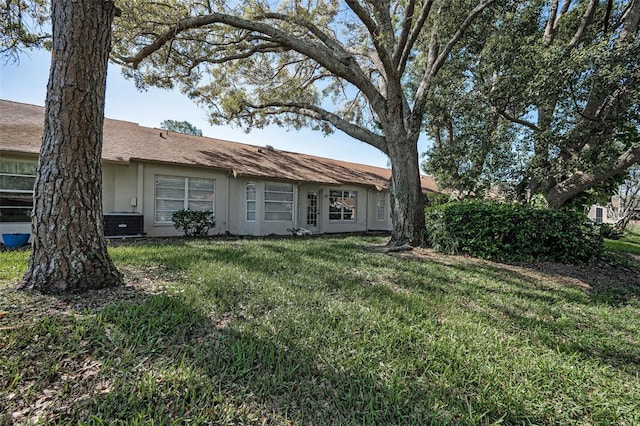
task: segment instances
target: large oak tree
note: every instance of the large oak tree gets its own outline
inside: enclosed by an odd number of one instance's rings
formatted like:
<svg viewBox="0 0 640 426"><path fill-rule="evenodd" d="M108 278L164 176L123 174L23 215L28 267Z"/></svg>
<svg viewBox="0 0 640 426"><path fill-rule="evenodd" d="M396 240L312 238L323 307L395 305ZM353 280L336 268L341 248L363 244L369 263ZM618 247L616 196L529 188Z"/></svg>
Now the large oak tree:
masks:
<svg viewBox="0 0 640 426"><path fill-rule="evenodd" d="M112 23L117 10L112 1L75 1L55 0L51 3L52 43L52 60L47 92L44 136L37 169L32 230L32 251L28 268L23 280L23 287L46 292L61 292L100 288L122 284L122 277L109 258L104 237L102 213L102 171L101 158L107 64L111 45Z"/></svg>
<svg viewBox="0 0 640 426"><path fill-rule="evenodd" d="M640 1L554 0L523 1L516 7L502 10L502 19L485 22L468 32L467 48L452 52L456 73L440 74L440 80L431 87L440 97L433 96L429 106L429 128L437 142L430 154L427 167L451 187L463 192L477 192L501 182L509 182L526 199L540 199L553 208L565 206L586 190L611 184L630 167L640 161Z"/></svg>
<svg viewBox="0 0 640 426"><path fill-rule="evenodd" d="M209 108L213 122L235 122L250 129L272 124L295 127L309 126L327 133L337 129L388 154L392 168L391 191L393 230L390 245L422 244L424 219L418 160L417 141L423 129L425 106L433 79L447 63L451 51L461 40L468 27L485 13L494 0L386 0L244 2L168 0L164 1L129 0L122 2L123 15L113 55L120 63L134 68L130 73L139 86L178 87L190 97Z"/></svg>

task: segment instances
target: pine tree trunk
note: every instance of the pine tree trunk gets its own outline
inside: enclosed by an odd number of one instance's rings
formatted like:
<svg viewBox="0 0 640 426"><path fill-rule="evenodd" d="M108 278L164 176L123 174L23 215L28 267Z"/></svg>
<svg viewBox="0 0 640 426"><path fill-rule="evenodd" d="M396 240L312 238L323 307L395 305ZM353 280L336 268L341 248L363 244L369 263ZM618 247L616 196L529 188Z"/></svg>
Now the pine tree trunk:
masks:
<svg viewBox="0 0 640 426"><path fill-rule="evenodd" d="M392 167L392 175L390 184L391 204L391 214L393 226L391 239L388 245L393 246L409 245L414 246L424 246L425 231L424 198L422 193L417 148L417 142L412 141L399 137L396 143L389 143L389 156Z"/></svg>
<svg viewBox="0 0 640 426"><path fill-rule="evenodd" d="M107 63L110 49L112 22L117 10L112 1L75 1L53 0L52 5L53 44L51 69L47 90L45 128L36 177L32 226L32 255L21 287L49 293L78 291L108 287L123 284L122 276L109 258L104 234L102 214L102 177L101 160Z"/></svg>

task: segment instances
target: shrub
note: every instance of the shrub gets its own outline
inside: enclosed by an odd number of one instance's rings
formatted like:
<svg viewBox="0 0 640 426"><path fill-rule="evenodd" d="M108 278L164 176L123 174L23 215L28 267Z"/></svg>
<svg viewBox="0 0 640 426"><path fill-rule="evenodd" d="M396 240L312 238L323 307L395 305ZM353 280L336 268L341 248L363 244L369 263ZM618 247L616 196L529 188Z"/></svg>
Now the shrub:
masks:
<svg viewBox="0 0 640 426"><path fill-rule="evenodd" d="M624 232L623 230L617 228L612 225L608 224L596 224L597 227L601 236L606 239L619 240L623 236Z"/></svg>
<svg viewBox="0 0 640 426"><path fill-rule="evenodd" d="M453 247L459 251L473 256L504 261L520 261L549 260L567 263L583 263L603 252L603 241L598 231L584 224L584 218L580 213L568 211L560 211L538 208L517 204L474 202L463 202L451 203L426 209L426 219L429 242L434 249L451 252L447 247Z"/></svg>
<svg viewBox="0 0 640 426"><path fill-rule="evenodd" d="M197 211L197 210L182 209L177 211L172 214L172 220L176 229L183 231L185 236L202 237L207 235L210 228L215 226L215 222L213 212L210 210Z"/></svg>

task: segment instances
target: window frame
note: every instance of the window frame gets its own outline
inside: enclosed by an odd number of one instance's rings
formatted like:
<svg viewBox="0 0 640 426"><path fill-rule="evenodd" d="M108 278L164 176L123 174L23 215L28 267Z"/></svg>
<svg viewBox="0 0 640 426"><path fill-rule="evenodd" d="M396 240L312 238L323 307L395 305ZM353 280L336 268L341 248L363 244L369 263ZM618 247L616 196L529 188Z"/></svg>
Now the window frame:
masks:
<svg viewBox="0 0 640 426"><path fill-rule="evenodd" d="M154 217L153 215L154 224L161 225L173 225L174 221L159 220L158 216L158 212L174 212L183 209L189 209L199 211L210 210L215 217L216 183L216 179L190 176L182 176L159 174L154 175ZM182 193L182 198L158 197L158 178L166 178L183 180ZM204 209L200 208L191 208L191 202L208 202L207 200L203 200L192 197L191 191L207 191L200 189L190 187L190 181L198 180L211 182L211 205ZM182 201L182 208L175 210L158 208L158 201Z"/></svg>
<svg viewBox="0 0 640 426"><path fill-rule="evenodd" d="M384 192L380 192L376 195L378 195L377 200L376 210L377 214L377 219L378 221L382 221L386 220L386 193Z"/></svg>
<svg viewBox="0 0 640 426"><path fill-rule="evenodd" d="M307 191L307 210L306 225L314 228L318 226L319 200L317 191Z"/></svg>
<svg viewBox="0 0 640 426"><path fill-rule="evenodd" d="M358 191L352 190L338 190L334 189L329 191L329 222L357 222ZM333 207L333 204L346 199L351 199L355 200L353 206L350 210L343 201L341 206L339 207L339 211L335 211L336 207ZM339 218L333 218L331 217L339 214ZM344 218L348 215L352 216L349 218ZM339 196L335 194L339 192Z"/></svg>
<svg viewBox="0 0 640 426"><path fill-rule="evenodd" d="M266 182L264 186L264 198L263 202L264 208L264 222L292 222L294 217L295 189L293 183L281 182ZM284 191L269 189L269 185L287 186L292 189L289 191ZM287 195L290 194L290 200L283 197L285 199L270 199L269 195L273 194ZM269 205L273 206L276 205L288 205L291 207L278 210L270 210ZM269 214L287 214L289 218L269 218Z"/></svg>
<svg viewBox="0 0 640 426"><path fill-rule="evenodd" d="M252 181L247 181L245 189L245 196L246 200L245 207L245 220L248 222L255 222L257 219L257 186L256 182ZM250 208L250 203L253 203L253 208ZM250 218L250 213L253 213L253 218ZM252 194L253 198L250 198L250 194ZM251 186L254 189L250 189Z"/></svg>
<svg viewBox="0 0 640 426"><path fill-rule="evenodd" d="M37 172L37 162L30 160L14 160L4 159L0 161L3 163L12 164L10 163L28 165L33 168L33 174L17 173L3 172L4 167L0 167L0 183L5 181L4 177L22 178L33 179L29 189L11 189L3 187L0 187L0 200L7 197L2 194L19 194L25 196L25 201L30 195L31 202L30 206L16 206L8 204L4 205L0 204L0 223L11 223L15 224L22 223L30 223L33 210L34 200L34 189ZM3 215L1 213L3 209L26 210L24 216L24 220L3 220ZM17 215L16 216L21 217L21 215Z"/></svg>

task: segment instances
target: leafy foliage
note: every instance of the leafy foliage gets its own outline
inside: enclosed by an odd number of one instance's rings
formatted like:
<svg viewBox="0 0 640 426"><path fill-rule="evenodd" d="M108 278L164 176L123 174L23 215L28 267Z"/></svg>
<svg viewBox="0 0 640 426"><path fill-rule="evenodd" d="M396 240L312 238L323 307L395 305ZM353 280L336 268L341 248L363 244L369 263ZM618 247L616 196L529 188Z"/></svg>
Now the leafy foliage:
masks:
<svg viewBox="0 0 640 426"><path fill-rule="evenodd" d="M160 124L162 129L168 130L180 133L193 135L197 136L201 136L203 135L202 131L187 121L165 120Z"/></svg>
<svg viewBox="0 0 640 426"><path fill-rule="evenodd" d="M603 223L604 224L598 224L596 225L599 231L599 234L604 238L614 240L619 240L624 234L624 230L618 229L612 225Z"/></svg>
<svg viewBox="0 0 640 426"><path fill-rule="evenodd" d="M584 191L615 179L640 160L640 39L637 34L640 4L636 1L600 2L550 0L506 3L496 8L497 18L493 22L477 21L466 35L468 41L452 53L452 65L442 72L432 88L432 97L427 105L428 131L436 142L428 154L424 167L445 185L464 194L479 194L499 184L506 185L526 200L540 193L551 207L562 207Z"/></svg>
<svg viewBox="0 0 640 426"><path fill-rule="evenodd" d="M24 49L28 49L40 47L51 47L51 36L45 29L50 18L49 1L43 0L6 0L0 2L0 58L17 61L19 53Z"/></svg>
<svg viewBox="0 0 640 426"><path fill-rule="evenodd" d="M215 222L213 212L210 210L197 210L183 209L177 211L172 214L172 220L176 229L183 231L185 236L199 237L203 237L207 235L210 228L215 226Z"/></svg>
<svg viewBox="0 0 640 426"><path fill-rule="evenodd" d="M479 257L507 261L551 260L566 263L584 263L601 254L603 247L602 237L597 229L585 224L583 215L576 212L535 208L519 204L475 202L459 202L433 207L426 210L427 229L432 248L451 253L458 251Z"/></svg>

